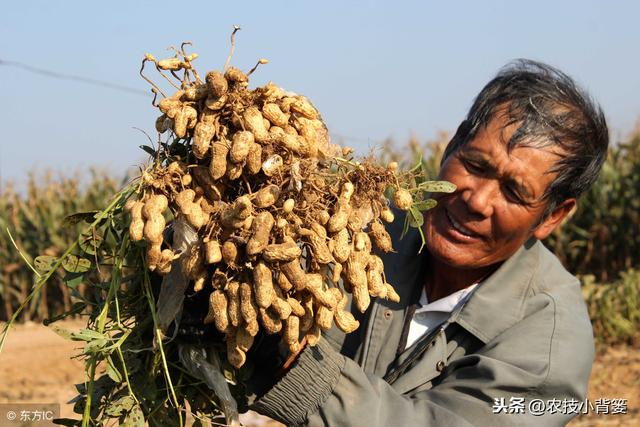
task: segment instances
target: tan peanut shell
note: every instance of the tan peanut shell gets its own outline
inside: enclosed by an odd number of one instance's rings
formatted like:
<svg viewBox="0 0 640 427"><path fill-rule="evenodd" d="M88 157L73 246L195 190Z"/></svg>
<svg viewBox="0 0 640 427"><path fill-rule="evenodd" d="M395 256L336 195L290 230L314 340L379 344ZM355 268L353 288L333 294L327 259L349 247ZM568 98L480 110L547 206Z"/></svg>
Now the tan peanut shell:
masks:
<svg viewBox="0 0 640 427"><path fill-rule="evenodd" d="M221 140L219 141L214 141L212 145L212 156L211 161L209 165L209 173L214 180L217 180L225 176L227 169L227 156L229 149L226 140Z"/></svg>
<svg viewBox="0 0 640 427"><path fill-rule="evenodd" d="M209 151L211 142L216 130L214 123L210 120L201 120L196 125L194 129L194 135L192 149L194 156L199 159L203 159Z"/></svg>
<svg viewBox="0 0 640 427"><path fill-rule="evenodd" d="M257 319L258 313L258 308L253 297L253 291L251 286L248 283L244 282L240 285L240 307L241 315L248 324Z"/></svg>
<svg viewBox="0 0 640 427"><path fill-rule="evenodd" d="M282 321L277 314L274 313L270 310L260 307L259 310L259 316L260 322L268 334L274 334L280 332L282 328Z"/></svg>
<svg viewBox="0 0 640 427"><path fill-rule="evenodd" d="M284 340L288 347L291 353L296 353L300 350L299 340L298 342L300 331L300 321L299 317L295 316L289 316L285 321L285 329L283 335Z"/></svg>
<svg viewBox="0 0 640 427"><path fill-rule="evenodd" d="M407 190L402 188L398 188L395 192L393 196L393 200L394 206L403 211L407 211L411 208L413 201L411 194Z"/></svg>
<svg viewBox="0 0 640 427"><path fill-rule="evenodd" d="M235 243L230 240L228 240L223 243L221 251L222 253L222 258L227 265L233 266L237 263L238 257L238 249Z"/></svg>
<svg viewBox="0 0 640 427"><path fill-rule="evenodd" d="M250 144L248 153L246 158L245 169L249 175L254 175L261 171L262 163L262 145L255 143Z"/></svg>
<svg viewBox="0 0 640 427"><path fill-rule="evenodd" d="M333 314L333 310L324 306L325 305L319 305L317 309L315 320L316 324L321 330L326 331L330 329L332 325L334 315Z"/></svg>
<svg viewBox="0 0 640 427"><path fill-rule="evenodd" d="M284 242L286 243L271 244L266 246L262 254L264 259L269 262L289 262L295 260L299 258L302 252L300 248L296 243L292 242Z"/></svg>
<svg viewBox="0 0 640 427"><path fill-rule="evenodd" d="M347 295L343 293L339 290L335 288L331 289L336 291L341 294L336 296L339 301L337 306L334 312L334 321L337 327L342 331L346 333L350 333L354 331L359 327L359 323L350 312L344 310L348 301Z"/></svg>
<svg viewBox="0 0 640 427"><path fill-rule="evenodd" d="M257 191L253 200L253 204L258 208L266 208L271 206L275 203L278 198L280 194L280 189L276 184L271 184Z"/></svg>
<svg viewBox="0 0 640 427"><path fill-rule="evenodd" d="M246 361L246 355L244 351L238 346L237 341L237 331L232 329L228 332L226 336L227 350L227 358L230 364L237 369L244 365Z"/></svg>
<svg viewBox="0 0 640 427"><path fill-rule="evenodd" d="M232 163L228 165L227 166L227 171L226 175L229 180L235 180L239 179L242 175L244 168L244 163Z"/></svg>
<svg viewBox="0 0 640 427"><path fill-rule="evenodd" d="M205 325L213 322L217 330L223 333L226 332L229 326L229 321L227 308L228 304L226 296L221 290L214 290L210 295L208 312L204 320Z"/></svg>
<svg viewBox="0 0 640 427"><path fill-rule="evenodd" d="M270 121L273 125L278 126L282 128L288 124L289 119L289 115L283 112L277 104L273 103L265 103L262 109L262 113L264 117Z"/></svg>
<svg viewBox="0 0 640 427"><path fill-rule="evenodd" d="M323 279L321 275L317 273L307 273L307 285L306 287L307 291L311 293L318 303L328 308L332 309L336 306L337 302L332 293L323 289Z"/></svg>
<svg viewBox="0 0 640 427"><path fill-rule="evenodd" d="M370 235L372 239L374 244L382 251L386 253L393 251L393 249L391 237L382 224L378 221L374 221L371 225L371 230Z"/></svg>
<svg viewBox="0 0 640 427"><path fill-rule="evenodd" d="M225 188L224 183L213 179L206 167L202 166L198 166L191 169L190 170L197 183L203 190L205 198L200 201L202 205L202 200L207 201L206 199L212 202L221 200ZM182 185L188 185L184 181Z"/></svg>
<svg viewBox="0 0 640 427"><path fill-rule="evenodd" d="M210 240L205 243L205 264L215 264L221 261L222 257L221 246L217 240Z"/></svg>
<svg viewBox="0 0 640 427"><path fill-rule="evenodd" d="M301 304L304 308L305 312L300 321L300 331L305 332L309 330L313 327L314 323L314 307L312 295L306 292L301 296Z"/></svg>
<svg viewBox="0 0 640 427"><path fill-rule="evenodd" d="M161 243L151 243L149 247L148 247L146 260L149 270L152 271L156 270L158 263L160 263L162 259L161 248Z"/></svg>
<svg viewBox="0 0 640 427"><path fill-rule="evenodd" d="M222 95L221 97L217 97L210 95L206 98L205 103L205 105L207 109L212 111L217 112L223 108L227 102L228 97L226 96L228 95Z"/></svg>
<svg viewBox="0 0 640 427"><path fill-rule="evenodd" d="M269 141L269 132L265 126L262 114L257 107L252 106L244 110L243 117L245 128L253 134L255 141L261 143Z"/></svg>
<svg viewBox="0 0 640 427"><path fill-rule="evenodd" d="M183 63L179 58L175 57L176 58L170 58L161 60L156 63L158 67L159 68L163 70L177 71L181 69L183 65Z"/></svg>
<svg viewBox="0 0 640 427"><path fill-rule="evenodd" d="M305 310L301 303L296 299L291 297L287 297L287 302L291 308L291 313L296 316L301 317L305 316Z"/></svg>
<svg viewBox="0 0 640 427"><path fill-rule="evenodd" d="M252 144L254 144L254 137L252 133L248 131L238 131L233 135L231 148L229 154L229 158L231 162L236 163L244 163L247 157Z"/></svg>
<svg viewBox="0 0 640 427"><path fill-rule="evenodd" d="M394 221L395 217L392 211L387 207L385 207L380 213L380 218L387 223L391 223Z"/></svg>
<svg viewBox="0 0 640 427"><path fill-rule="evenodd" d="M326 239L326 232L324 233L325 237L320 236L319 234L312 230L302 228L299 230L299 234L307 238L312 248L313 254L315 261L321 264L326 264L330 263L334 261L333 257L327 246ZM318 226L320 227L324 230L323 226Z"/></svg>
<svg viewBox="0 0 640 427"><path fill-rule="evenodd" d="M286 300L279 297L275 297L270 308L278 315L280 319L285 320L291 315L292 309L288 302Z"/></svg>
<svg viewBox="0 0 640 427"><path fill-rule="evenodd" d="M316 324L314 324L307 332L305 336L307 340L308 345L312 347L316 345L317 345L321 336L321 331L320 327Z"/></svg>
<svg viewBox="0 0 640 427"><path fill-rule="evenodd" d="M396 303L400 302L400 297L397 293L393 287L393 286L388 283L385 283L385 284L387 291L386 298L391 301Z"/></svg>
<svg viewBox="0 0 640 427"><path fill-rule="evenodd" d="M272 141L297 155L303 155L305 152L305 143L304 139L297 134L288 133L283 129L277 126L272 126L269 130L269 137Z"/></svg>
<svg viewBox="0 0 640 427"><path fill-rule="evenodd" d="M277 276L276 282L279 288L282 292L286 293L292 290L293 286L286 277L283 272L279 272Z"/></svg>
<svg viewBox="0 0 640 427"><path fill-rule="evenodd" d="M235 84L244 84L248 82L248 76L240 70L234 67L229 67L226 71L224 75L225 79L230 83Z"/></svg>
<svg viewBox="0 0 640 427"><path fill-rule="evenodd" d="M369 293L372 296L380 296L384 291L384 295L386 295L386 289L383 278L383 269L384 267L382 261L379 257L375 255L371 255L368 266L367 273L367 281Z"/></svg>
<svg viewBox="0 0 640 427"><path fill-rule="evenodd" d="M263 211L256 215L252 222L251 231L252 229L252 235L247 244L246 251L248 255L256 255L263 251L267 246L269 242L269 237L275 221L272 215L269 211Z"/></svg>
<svg viewBox="0 0 640 427"><path fill-rule="evenodd" d="M217 71L211 71L207 73L205 78L208 90L211 96L219 98L225 95L228 89L228 85L227 81L221 73Z"/></svg>
<svg viewBox="0 0 640 427"><path fill-rule="evenodd" d="M195 125L197 118L197 111L192 107L188 105L184 104L180 107L174 118L174 132L177 138L185 138L188 128L193 127L190 125Z"/></svg>
<svg viewBox="0 0 640 427"><path fill-rule="evenodd" d="M240 196L233 203L224 208L221 215L221 221L223 226L228 228L235 229L241 228L244 224L245 220L251 215L251 200L246 196Z"/></svg>
<svg viewBox="0 0 640 427"><path fill-rule="evenodd" d="M133 200L129 200L125 206L125 210L129 211L132 219L129 229L129 233L131 241L139 241L143 239L144 222L142 218L142 209L144 205L143 201Z"/></svg>
<svg viewBox="0 0 640 427"><path fill-rule="evenodd" d="M236 345L238 349L246 353L251 347L253 345L255 334L252 335L251 331L244 327L239 327L236 331L236 335L235 337L236 341Z"/></svg>
<svg viewBox="0 0 640 427"><path fill-rule="evenodd" d="M293 286L295 290L299 291L304 289L307 285L307 279L306 274L302 268L298 259L294 259L294 260L287 262L281 264L280 266L282 271L288 280Z"/></svg>
<svg viewBox="0 0 640 427"><path fill-rule="evenodd" d="M262 163L261 168L264 174L269 177L273 176L279 173L283 167L284 162L281 156L277 154L273 154L266 158Z"/></svg>
<svg viewBox="0 0 640 427"><path fill-rule="evenodd" d="M266 309L271 305L276 296L272 278L272 273L269 267L262 261L260 261L255 264L253 271L253 280L255 301L259 307Z"/></svg>
<svg viewBox="0 0 640 427"><path fill-rule="evenodd" d="M251 336L255 337L259 331L260 327L256 316L256 318L246 322L243 327L247 332Z"/></svg>
<svg viewBox="0 0 640 427"><path fill-rule="evenodd" d="M241 303L240 300L240 294L239 289L240 285L237 281L233 281L228 284L226 291L228 302L228 311L229 321L232 326L237 327L241 324L241 320L242 318L240 308Z"/></svg>
<svg viewBox="0 0 640 427"><path fill-rule="evenodd" d="M300 114L309 119L319 119L319 114L313 106L305 97L299 96L294 101L290 106L290 109L295 112Z"/></svg>
<svg viewBox="0 0 640 427"><path fill-rule="evenodd" d="M208 89L206 84L196 84L184 90L183 98L188 101L198 101L207 97L208 93Z"/></svg>

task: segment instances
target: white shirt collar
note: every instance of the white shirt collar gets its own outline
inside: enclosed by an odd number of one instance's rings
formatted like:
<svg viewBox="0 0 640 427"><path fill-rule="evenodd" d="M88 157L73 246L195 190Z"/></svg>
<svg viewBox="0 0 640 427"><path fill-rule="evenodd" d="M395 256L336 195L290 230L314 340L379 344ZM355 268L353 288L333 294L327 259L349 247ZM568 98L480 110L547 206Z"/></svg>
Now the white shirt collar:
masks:
<svg viewBox="0 0 640 427"><path fill-rule="evenodd" d="M419 301L420 307L416 308L415 313L428 312L426 311L448 312L452 312L456 306L465 300L470 293L479 284L477 283L455 292L446 297L441 298L429 304L424 286Z"/></svg>

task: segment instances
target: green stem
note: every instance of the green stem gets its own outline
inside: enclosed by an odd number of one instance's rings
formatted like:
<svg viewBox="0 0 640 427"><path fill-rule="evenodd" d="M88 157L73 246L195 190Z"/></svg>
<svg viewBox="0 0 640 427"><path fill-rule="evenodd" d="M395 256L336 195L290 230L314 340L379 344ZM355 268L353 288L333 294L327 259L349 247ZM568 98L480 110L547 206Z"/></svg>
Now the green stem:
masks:
<svg viewBox="0 0 640 427"><path fill-rule="evenodd" d="M171 378L168 367L167 361L163 347L162 339L163 339L162 333L158 325L158 321L156 313L155 303L150 288L149 277L146 269L145 271L144 280L144 290L149 304L154 325L154 334L155 334L161 356L165 378L169 386L174 405L178 414L179 422L180 427L184 426L183 425L182 415L180 411L180 407Z"/></svg>
<svg viewBox="0 0 640 427"><path fill-rule="evenodd" d="M6 227L6 231L10 238L11 242L23 260L27 265L34 273L39 279L42 275L35 269L17 245L9 229L9 227Z"/></svg>

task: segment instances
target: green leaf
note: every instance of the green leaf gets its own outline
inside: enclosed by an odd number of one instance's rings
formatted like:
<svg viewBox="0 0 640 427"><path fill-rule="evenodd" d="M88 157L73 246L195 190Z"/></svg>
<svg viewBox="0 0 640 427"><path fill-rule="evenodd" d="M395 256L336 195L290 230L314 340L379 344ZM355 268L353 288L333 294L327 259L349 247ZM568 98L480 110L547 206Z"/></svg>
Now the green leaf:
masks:
<svg viewBox="0 0 640 427"><path fill-rule="evenodd" d="M60 258L52 256L42 255L34 258L34 266L36 270L39 274L44 274L50 271L58 260Z"/></svg>
<svg viewBox="0 0 640 427"><path fill-rule="evenodd" d="M106 372L109 377L114 381L119 384L122 380L122 376L120 372L116 366L115 365L111 356L107 357L107 367Z"/></svg>
<svg viewBox="0 0 640 427"><path fill-rule="evenodd" d="M433 199L428 199L423 201L414 203L412 207L413 208L421 212L423 212L431 209L437 205L437 201Z"/></svg>
<svg viewBox="0 0 640 427"><path fill-rule="evenodd" d="M447 181L427 181L422 183L417 187L422 190L428 192L438 192L451 193L456 190L456 185Z"/></svg>
<svg viewBox="0 0 640 427"><path fill-rule="evenodd" d="M153 157L157 156L156 155L156 150L155 150L151 147L147 145L140 145L139 147Z"/></svg>
<svg viewBox="0 0 640 427"><path fill-rule="evenodd" d="M62 266L66 271L74 273L82 273L87 271L91 268L92 264L90 260L83 258L78 257L74 255L69 255L62 261Z"/></svg>
<svg viewBox="0 0 640 427"><path fill-rule="evenodd" d="M74 272L72 273L68 273L64 276L63 280L66 286L73 289L77 288L78 285L84 281L84 273L80 273Z"/></svg>
<svg viewBox="0 0 640 427"><path fill-rule="evenodd" d="M83 252L91 255L95 255L96 249L100 247L103 241L102 235L94 234L91 230L86 233L83 233L78 239L78 243Z"/></svg>
<svg viewBox="0 0 640 427"><path fill-rule="evenodd" d="M135 404L135 401L133 397L129 395L126 395L114 401L105 409L105 413L113 417L120 416L126 412L130 412Z"/></svg>
<svg viewBox="0 0 640 427"><path fill-rule="evenodd" d="M107 338L106 336L96 331L89 329L82 329L78 331L71 334L71 338L76 341L87 341L87 342L95 340L106 340Z"/></svg>
<svg viewBox="0 0 640 427"><path fill-rule="evenodd" d="M83 350L83 354L88 355L96 353L102 352L103 348L107 345L108 341L105 339L96 339L94 340L88 341Z"/></svg>
<svg viewBox="0 0 640 427"><path fill-rule="evenodd" d="M140 407L136 405L132 409L129 413L124 421L123 427L145 427L145 421L143 413Z"/></svg>
<svg viewBox="0 0 640 427"><path fill-rule="evenodd" d="M49 326L49 330L50 329L58 335L62 337L63 338L71 340L72 338L72 332L68 330L55 325Z"/></svg>
<svg viewBox="0 0 640 427"><path fill-rule="evenodd" d="M89 223L89 224L93 222L95 218L96 214L100 213L100 211L95 210L91 211L81 212L66 216L63 221L62 225L65 227L74 225L79 223L83 221Z"/></svg>
<svg viewBox="0 0 640 427"><path fill-rule="evenodd" d="M421 212L413 207L409 210L410 215L409 222L409 226L413 227L414 228L419 228L423 225L424 221L424 218Z"/></svg>

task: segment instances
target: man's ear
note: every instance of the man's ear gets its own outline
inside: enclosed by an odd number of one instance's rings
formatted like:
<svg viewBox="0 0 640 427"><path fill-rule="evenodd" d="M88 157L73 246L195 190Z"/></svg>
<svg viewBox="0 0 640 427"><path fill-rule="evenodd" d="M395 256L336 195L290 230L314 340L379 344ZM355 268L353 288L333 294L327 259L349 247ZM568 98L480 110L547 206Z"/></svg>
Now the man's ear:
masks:
<svg viewBox="0 0 640 427"><path fill-rule="evenodd" d="M549 236L554 229L561 224L564 219L569 215L576 206L576 198L571 198L564 201L554 209L548 217L533 230L533 235L537 240L542 240Z"/></svg>

